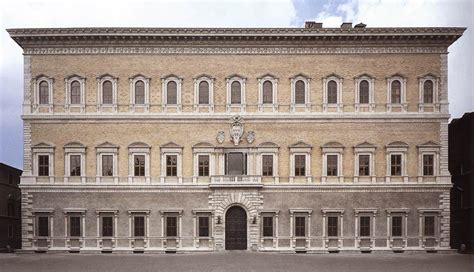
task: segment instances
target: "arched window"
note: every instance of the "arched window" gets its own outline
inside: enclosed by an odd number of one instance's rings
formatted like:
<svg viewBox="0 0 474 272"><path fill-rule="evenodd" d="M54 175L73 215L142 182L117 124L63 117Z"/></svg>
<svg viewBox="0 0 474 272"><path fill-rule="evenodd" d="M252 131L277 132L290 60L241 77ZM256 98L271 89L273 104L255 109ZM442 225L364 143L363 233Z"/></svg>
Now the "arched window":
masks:
<svg viewBox="0 0 474 272"><path fill-rule="evenodd" d="M145 83L141 80L139 80L135 82L135 104L145 104Z"/></svg>
<svg viewBox="0 0 474 272"><path fill-rule="evenodd" d="M338 100L337 95L337 83L333 80L332 80L327 83L328 84L327 89L327 98L328 104L337 104Z"/></svg>
<svg viewBox="0 0 474 272"><path fill-rule="evenodd" d="M236 81L233 81L231 85L231 104L240 104L241 102L241 86L240 82Z"/></svg>
<svg viewBox="0 0 474 272"><path fill-rule="evenodd" d="M48 82L44 81L42 81L39 85L39 104L49 104L49 86Z"/></svg>
<svg viewBox="0 0 474 272"><path fill-rule="evenodd" d="M201 81L199 84L199 100L199 104L209 104L209 83L206 81Z"/></svg>
<svg viewBox="0 0 474 272"><path fill-rule="evenodd" d="M429 104L433 103L433 81L431 80L426 80L423 85L423 103Z"/></svg>
<svg viewBox="0 0 474 272"><path fill-rule="evenodd" d="M105 104L113 104L113 86L111 81L107 80L108 81L104 81L102 87L102 103Z"/></svg>
<svg viewBox="0 0 474 272"><path fill-rule="evenodd" d="M391 84L391 103L396 104L402 103L401 102L401 82L398 80L393 80Z"/></svg>
<svg viewBox="0 0 474 272"><path fill-rule="evenodd" d="M305 84L302 80L298 80L295 84L295 104L304 104L306 103L305 90Z"/></svg>
<svg viewBox="0 0 474 272"><path fill-rule="evenodd" d="M359 103L362 104L368 104L369 102L369 82L366 80L362 80L359 84Z"/></svg>
<svg viewBox="0 0 474 272"><path fill-rule="evenodd" d="M272 104L273 102L273 83L267 80L263 84L263 104Z"/></svg>
<svg viewBox="0 0 474 272"><path fill-rule="evenodd" d="M174 81L169 81L167 84L167 104L172 105L176 105L177 103L177 83Z"/></svg>
<svg viewBox="0 0 474 272"><path fill-rule="evenodd" d="M70 98L71 104L80 104L81 102L81 85L79 81L76 80L72 82L70 88L71 86Z"/></svg>

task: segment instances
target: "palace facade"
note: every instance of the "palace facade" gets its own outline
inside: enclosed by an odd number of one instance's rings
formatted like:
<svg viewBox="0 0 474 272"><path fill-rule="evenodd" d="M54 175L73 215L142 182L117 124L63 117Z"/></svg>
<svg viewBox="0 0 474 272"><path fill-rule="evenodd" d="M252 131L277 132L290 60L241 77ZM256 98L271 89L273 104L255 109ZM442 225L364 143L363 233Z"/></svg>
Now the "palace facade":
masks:
<svg viewBox="0 0 474 272"><path fill-rule="evenodd" d="M345 23L339 28L323 28L320 23L307 22L304 28L96 28L8 29L9 34L24 50L24 171L21 178L22 200L22 249L27 251L136 252L216 251L230 249L288 252L389 251L433 251L450 249L450 198L451 178L448 169L448 104L447 71L448 47L463 34L464 28L373 28Z"/></svg>

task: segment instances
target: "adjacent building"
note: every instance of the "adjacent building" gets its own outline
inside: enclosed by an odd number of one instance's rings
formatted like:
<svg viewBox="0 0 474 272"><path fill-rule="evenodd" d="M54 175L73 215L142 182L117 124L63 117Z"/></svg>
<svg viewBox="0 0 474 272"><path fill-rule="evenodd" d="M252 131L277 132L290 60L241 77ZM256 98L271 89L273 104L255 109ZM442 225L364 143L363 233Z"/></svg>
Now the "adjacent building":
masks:
<svg viewBox="0 0 474 272"><path fill-rule="evenodd" d="M21 196L19 187L22 171L18 169L0 162L0 252L3 252L21 248Z"/></svg>
<svg viewBox="0 0 474 272"><path fill-rule="evenodd" d="M470 251L474 251L474 202L474 142L474 112L466 113L460 119L453 119L449 125L449 167L452 177L453 187L451 193L451 246L457 249Z"/></svg>
<svg viewBox="0 0 474 272"><path fill-rule="evenodd" d="M339 28L323 28L320 23L307 22L304 28L86 28L8 29L10 35L24 50L24 172L21 179L23 223L22 247L26 251L142 252L243 250L289 252L449 250L450 246L450 200L451 178L448 168L448 100L447 77L448 47L462 35L464 28L374 28L346 23Z"/></svg>

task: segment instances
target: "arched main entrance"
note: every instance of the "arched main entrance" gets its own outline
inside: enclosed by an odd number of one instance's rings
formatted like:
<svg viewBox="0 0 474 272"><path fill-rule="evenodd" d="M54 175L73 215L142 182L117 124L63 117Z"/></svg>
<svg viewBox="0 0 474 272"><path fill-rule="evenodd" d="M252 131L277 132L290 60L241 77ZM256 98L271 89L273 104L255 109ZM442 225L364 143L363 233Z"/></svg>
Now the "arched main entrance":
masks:
<svg viewBox="0 0 474 272"><path fill-rule="evenodd" d="M225 217L225 250L247 250L247 216L246 211L242 208L238 206L233 206L227 210Z"/></svg>

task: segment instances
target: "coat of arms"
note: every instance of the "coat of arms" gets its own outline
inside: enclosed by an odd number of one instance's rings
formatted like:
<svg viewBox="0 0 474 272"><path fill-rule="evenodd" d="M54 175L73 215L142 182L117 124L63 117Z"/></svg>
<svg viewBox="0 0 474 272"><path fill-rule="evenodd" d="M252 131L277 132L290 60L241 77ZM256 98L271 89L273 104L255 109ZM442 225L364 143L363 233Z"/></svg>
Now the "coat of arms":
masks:
<svg viewBox="0 0 474 272"><path fill-rule="evenodd" d="M240 143L244 130L242 122L242 117L238 115L237 115L231 118L232 123L230 128L230 132L231 140L234 144L236 147Z"/></svg>

